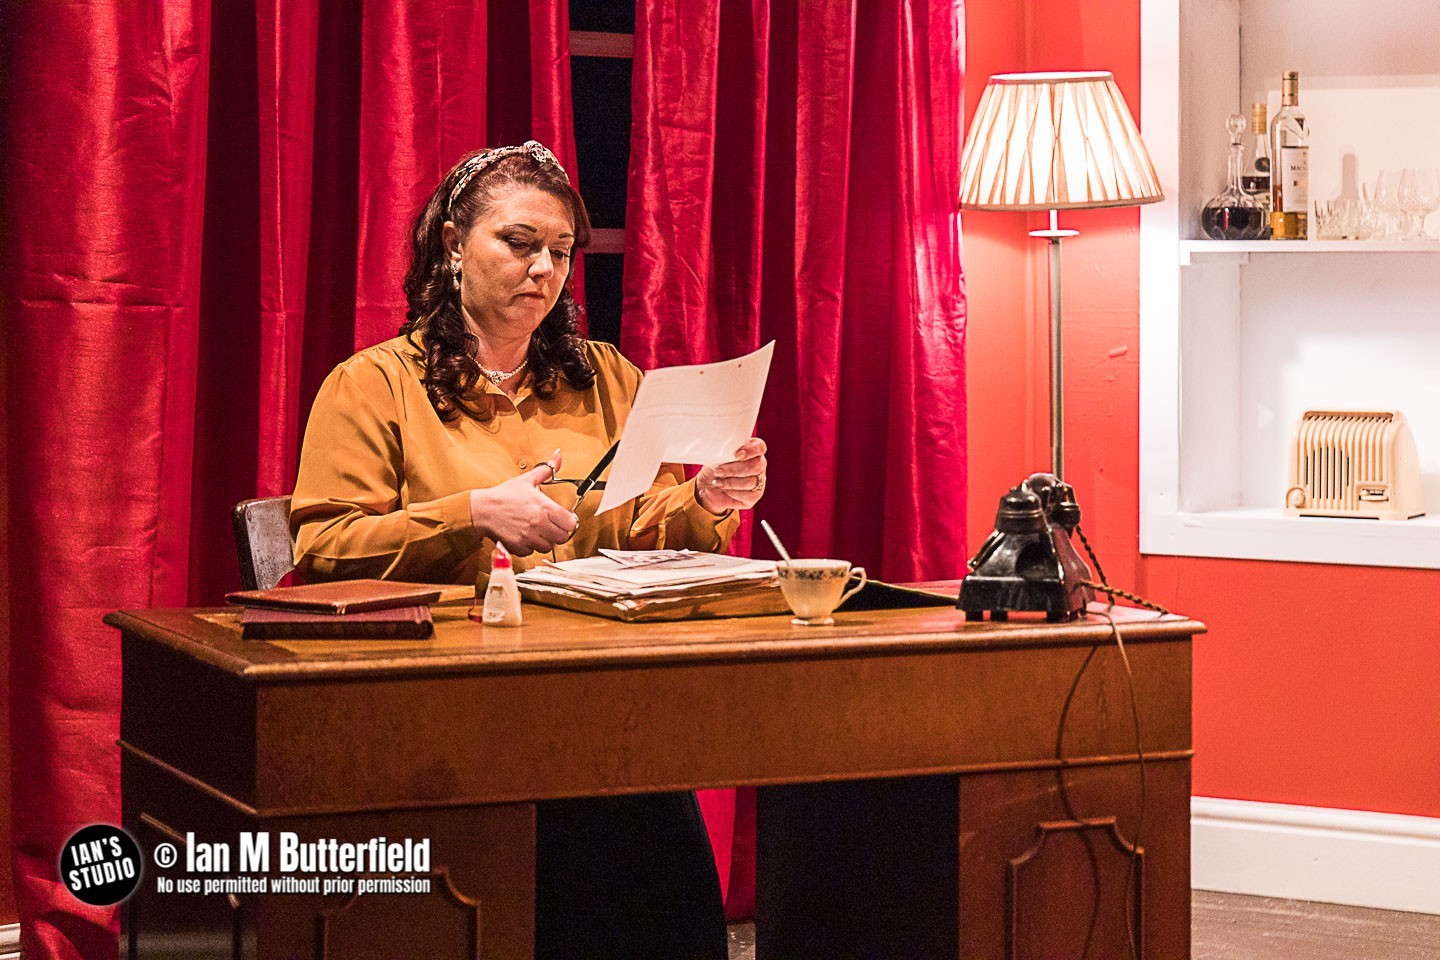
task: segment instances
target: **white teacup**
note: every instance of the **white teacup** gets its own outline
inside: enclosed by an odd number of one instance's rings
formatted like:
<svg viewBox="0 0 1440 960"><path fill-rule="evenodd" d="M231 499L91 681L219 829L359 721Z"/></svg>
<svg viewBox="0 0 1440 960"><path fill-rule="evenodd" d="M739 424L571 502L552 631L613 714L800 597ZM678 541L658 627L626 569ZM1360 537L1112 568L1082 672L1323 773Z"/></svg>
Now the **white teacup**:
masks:
<svg viewBox="0 0 1440 960"><path fill-rule="evenodd" d="M830 625L835 622L830 615L843 601L862 589L867 581L864 567L852 567L847 561L833 559L798 559L787 562L782 561L777 564L777 573L782 592L795 617L792 624L807 626ZM846 592L845 587L853 572L860 577L860 583Z"/></svg>

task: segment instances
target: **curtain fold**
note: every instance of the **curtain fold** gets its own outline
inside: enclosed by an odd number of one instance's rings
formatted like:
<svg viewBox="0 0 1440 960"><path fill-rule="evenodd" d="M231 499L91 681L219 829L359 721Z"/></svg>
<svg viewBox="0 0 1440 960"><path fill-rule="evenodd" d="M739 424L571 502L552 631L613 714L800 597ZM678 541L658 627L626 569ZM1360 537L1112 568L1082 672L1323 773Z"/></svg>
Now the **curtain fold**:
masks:
<svg viewBox="0 0 1440 960"><path fill-rule="evenodd" d="M120 669L118 634L99 619L113 609L214 604L239 583L228 510L240 499L290 490L306 413L322 377L354 350L393 336L403 320L409 225L428 191L463 152L540 135L573 163L565 0L443 0L432 5L295 0L36 3L4 8L4 217L11 692L13 865L26 956L94 960L117 956L115 910L87 908L55 876L59 848L75 829L92 822L120 823L118 764ZM531 103L532 75L549 93Z"/></svg>
<svg viewBox="0 0 1440 960"><path fill-rule="evenodd" d="M409 257L408 234L412 220L434 184L466 152L487 145L487 63L489 40L488 3L393 3L386 0L365 0L362 33L363 57L360 128L358 274L353 347L358 350L395 335L407 309L401 285ZM502 38L513 52L517 37Z"/></svg>
<svg viewBox="0 0 1440 960"><path fill-rule="evenodd" d="M881 570L910 579L962 576L966 572L965 485L967 407L963 361L966 308L958 216L952 212L959 193L960 156L964 138L962 114L964 46L963 4L957 2L905 6L884 33L897 81L893 109L888 112L898 157L892 210L898 227L893 238L895 273L905 292L891 303L891 346L900 378L914 387L897 398L889 425L884 488L887 494ZM903 109L906 104L935 104L941 115ZM887 114L882 106L875 120L878 127Z"/></svg>
<svg viewBox="0 0 1440 960"><path fill-rule="evenodd" d="M625 265L621 335L624 354L642 368L703 362L715 356L715 324L710 321L711 211L714 190L715 128L720 0L705 0L680 7L662 3L637 5L632 94L631 158L627 191ZM633 324L623 322L632 316L645 318Z"/></svg>
<svg viewBox="0 0 1440 960"><path fill-rule="evenodd" d="M839 464L841 367L847 285L846 229L853 199L848 196L854 73L855 9L852 3L819 3L799 5L795 49L797 97L794 102L794 307L785 315L793 320L798 362L786 374L793 376L803 473L815 476L834 476ZM819 483L805 486L798 502L799 530L791 540L803 556L833 556L835 551L832 528L837 492L834 484Z"/></svg>
<svg viewBox="0 0 1440 960"><path fill-rule="evenodd" d="M134 8L127 4L16 4L6 14L8 49L4 160L9 507L12 779L11 802L17 896L26 956L91 960L115 955L115 910L81 905L60 883L56 871L60 846L75 829L100 819L118 823L119 644L100 616L116 608L183 605L186 598L196 345L209 52L209 6L197 0Z"/></svg>
<svg viewBox="0 0 1440 960"><path fill-rule="evenodd" d="M799 555L844 557L885 579L904 581L956 577L964 570L965 437L964 364L965 305L956 210L962 113L963 4L958 0L823 0L797 5L772 5L761 0L641 0L638 8L621 347L644 368L733 357L773 338L778 343L757 431L770 446L770 488L757 510ZM706 796L705 808L721 859L731 861L726 912L734 918L753 908L753 796L742 793L737 803L724 795Z"/></svg>
<svg viewBox="0 0 1440 960"><path fill-rule="evenodd" d="M571 76L569 41L569 2L542 2L529 5L529 24L531 43L531 136L548 146L567 171L573 186L583 194L577 155L571 97ZM583 251L573 261L570 280L572 295L583 309L586 302L584 284L584 259ZM582 309L580 319L581 335L588 333L588 322Z"/></svg>
<svg viewBox="0 0 1440 960"><path fill-rule="evenodd" d="M257 35L260 151L260 406L257 491L262 497L287 493L298 462L301 359L305 324L315 118L319 14L318 6L275 0L257 0Z"/></svg>

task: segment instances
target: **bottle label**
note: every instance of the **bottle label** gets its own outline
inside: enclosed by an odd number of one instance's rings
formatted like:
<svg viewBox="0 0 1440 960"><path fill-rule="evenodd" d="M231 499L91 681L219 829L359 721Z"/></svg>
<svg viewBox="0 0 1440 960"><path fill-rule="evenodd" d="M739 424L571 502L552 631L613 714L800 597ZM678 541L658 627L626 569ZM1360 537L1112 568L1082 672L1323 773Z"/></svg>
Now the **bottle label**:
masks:
<svg viewBox="0 0 1440 960"><path fill-rule="evenodd" d="M1305 213L1309 205L1308 196L1308 146L1280 147L1280 190L1281 208L1279 212L1286 213Z"/></svg>
<svg viewBox="0 0 1440 960"><path fill-rule="evenodd" d="M513 584L508 587L492 579L486 590L482 614L482 624L519 624L518 610L519 596Z"/></svg>

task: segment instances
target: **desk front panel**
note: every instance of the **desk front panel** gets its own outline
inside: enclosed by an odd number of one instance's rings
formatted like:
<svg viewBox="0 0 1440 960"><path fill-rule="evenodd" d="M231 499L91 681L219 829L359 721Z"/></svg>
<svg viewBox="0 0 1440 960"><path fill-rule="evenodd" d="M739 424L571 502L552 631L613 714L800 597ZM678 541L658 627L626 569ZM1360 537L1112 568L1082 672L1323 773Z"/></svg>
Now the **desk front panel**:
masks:
<svg viewBox="0 0 1440 960"><path fill-rule="evenodd" d="M378 670L334 677L224 671L171 647L130 633L126 645L127 706L123 736L129 748L189 774L241 806L272 814L471 804L726 785L816 781L1101 762L1135 756L1136 742L1124 673L1114 646L1071 641L998 645L989 633L983 642L916 642L912 636L854 646L816 644L753 656L732 646L697 655L693 644L669 659L656 656L577 663L545 658L500 669L475 666L432 672ZM1147 755L1182 756L1190 749L1190 641L1184 622L1168 636L1150 636L1129 646Z"/></svg>
<svg viewBox="0 0 1440 960"><path fill-rule="evenodd" d="M466 956L485 955L530 956L535 800L736 784L760 785L761 940L768 956L831 958L830 943L874 946L873 955L1008 958L1076 954L1077 943L1093 942L1100 955L1124 956L1133 933L1151 958L1187 958L1191 637L1202 624L1135 613L1121 616L1140 712L1148 786L1142 833L1136 735L1125 672L1105 624L966 624L954 610L842 615L835 629L806 631L778 619L632 626L537 610L524 630L494 633L442 613L435 641L270 644L241 642L231 616L168 610L111 618L125 633L124 765L126 821L148 844L195 829L229 836L242 829L293 829L313 837L432 836L448 892L425 899L428 919L399 930L382 897L359 905L284 897L205 902L214 915L196 919L164 914L174 907L137 896L126 915L130 943L165 942L171 927L204 932L220 955L390 957L400 942L432 957ZM353 938L344 949L325 946L344 926Z"/></svg>

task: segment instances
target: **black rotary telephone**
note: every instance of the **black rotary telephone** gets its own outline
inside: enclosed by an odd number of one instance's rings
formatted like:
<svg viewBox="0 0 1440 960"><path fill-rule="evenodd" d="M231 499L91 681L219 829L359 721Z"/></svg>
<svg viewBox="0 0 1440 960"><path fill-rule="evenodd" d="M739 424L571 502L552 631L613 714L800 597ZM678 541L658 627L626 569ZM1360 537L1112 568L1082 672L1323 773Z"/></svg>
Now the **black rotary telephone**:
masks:
<svg viewBox="0 0 1440 960"><path fill-rule="evenodd" d="M970 621L982 619L987 611L992 620L1005 620L1010 611L1045 612L1047 622L1059 622L1082 616L1093 596L1091 570L1071 543L1071 535L1080 522L1081 513L1073 487L1049 473L1036 473L1008 492L1000 501L994 530L968 565L972 572L963 580L957 605Z"/></svg>

